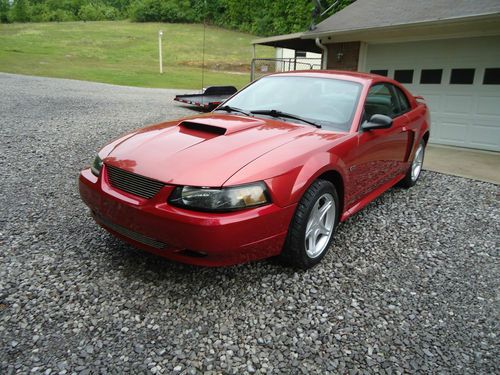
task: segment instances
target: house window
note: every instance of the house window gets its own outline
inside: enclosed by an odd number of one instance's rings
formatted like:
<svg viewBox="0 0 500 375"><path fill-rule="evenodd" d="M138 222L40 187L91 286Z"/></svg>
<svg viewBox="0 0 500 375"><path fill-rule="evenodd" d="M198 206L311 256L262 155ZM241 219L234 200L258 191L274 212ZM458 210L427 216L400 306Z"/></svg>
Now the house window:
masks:
<svg viewBox="0 0 500 375"><path fill-rule="evenodd" d="M483 84L488 85L496 85L500 84L500 68L486 68L485 71L483 80Z"/></svg>
<svg viewBox="0 0 500 375"><path fill-rule="evenodd" d="M450 80L450 84L473 84L474 79L475 69L452 69L451 74Z"/></svg>
<svg viewBox="0 0 500 375"><path fill-rule="evenodd" d="M441 69L425 69L421 71L421 75L420 82L422 84L439 84L441 83L443 70Z"/></svg>
<svg viewBox="0 0 500 375"><path fill-rule="evenodd" d="M307 52L305 51L295 51L295 57L298 58L306 58L307 54Z"/></svg>
<svg viewBox="0 0 500 375"><path fill-rule="evenodd" d="M370 73L379 75L388 77L388 70L371 70Z"/></svg>
<svg viewBox="0 0 500 375"><path fill-rule="evenodd" d="M394 77L395 80L401 83L405 84L409 84L413 83L413 75L414 71L412 70L395 70Z"/></svg>

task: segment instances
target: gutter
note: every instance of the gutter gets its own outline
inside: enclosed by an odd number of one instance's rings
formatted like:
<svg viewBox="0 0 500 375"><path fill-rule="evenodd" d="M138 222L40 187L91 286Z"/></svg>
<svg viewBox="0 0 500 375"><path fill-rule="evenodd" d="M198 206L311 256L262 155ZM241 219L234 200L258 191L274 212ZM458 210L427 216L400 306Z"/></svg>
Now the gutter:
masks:
<svg viewBox="0 0 500 375"><path fill-rule="evenodd" d="M316 38L315 40L315 44L323 51L322 58L322 68L324 71L327 67L328 55L328 50L326 46L322 44L320 38Z"/></svg>

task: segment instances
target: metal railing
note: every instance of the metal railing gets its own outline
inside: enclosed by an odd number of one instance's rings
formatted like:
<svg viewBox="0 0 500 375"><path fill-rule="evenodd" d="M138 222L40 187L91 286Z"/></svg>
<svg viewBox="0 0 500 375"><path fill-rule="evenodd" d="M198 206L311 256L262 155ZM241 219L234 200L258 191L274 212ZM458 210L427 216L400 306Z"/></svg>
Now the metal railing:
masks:
<svg viewBox="0 0 500 375"><path fill-rule="evenodd" d="M282 72L300 70L317 70L321 69L321 58L305 58L298 57L294 58L258 58L252 59L251 66L251 82L266 75L278 72Z"/></svg>

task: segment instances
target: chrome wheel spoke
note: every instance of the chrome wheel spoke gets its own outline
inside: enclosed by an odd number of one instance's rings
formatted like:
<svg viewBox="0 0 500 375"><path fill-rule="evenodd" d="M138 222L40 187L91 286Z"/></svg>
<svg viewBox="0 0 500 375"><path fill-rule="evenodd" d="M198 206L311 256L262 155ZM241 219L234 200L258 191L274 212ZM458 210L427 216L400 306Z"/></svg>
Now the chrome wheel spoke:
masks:
<svg viewBox="0 0 500 375"><path fill-rule="evenodd" d="M332 202L327 202L329 203L325 203L324 206L321 207L319 211L319 221L322 222L329 210L332 208L333 204Z"/></svg>
<svg viewBox="0 0 500 375"><path fill-rule="evenodd" d="M314 226L309 227L311 228L306 229L306 238L310 237L313 233L314 229Z"/></svg>
<svg viewBox="0 0 500 375"><path fill-rule="evenodd" d="M307 242L307 249L310 251L314 251L315 246L315 242L314 235L312 232L307 238L306 240Z"/></svg>
<svg viewBox="0 0 500 375"><path fill-rule="evenodd" d="M320 233L325 235L329 235L330 231L328 227L327 227L325 223L320 223Z"/></svg>

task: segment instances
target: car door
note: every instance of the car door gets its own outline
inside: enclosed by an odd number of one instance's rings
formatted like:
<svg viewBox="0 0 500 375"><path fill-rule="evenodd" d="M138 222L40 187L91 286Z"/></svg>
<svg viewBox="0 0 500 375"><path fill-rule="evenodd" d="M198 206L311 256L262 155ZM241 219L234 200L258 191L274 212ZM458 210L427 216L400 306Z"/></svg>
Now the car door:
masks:
<svg viewBox="0 0 500 375"><path fill-rule="evenodd" d="M354 203L401 173L404 164L407 147L406 125L410 122L401 107L394 86L388 83L381 83L371 86L365 101L363 119L358 131L358 147L352 150L349 160L349 177L355 188L349 203ZM369 120L373 114L382 114L392 118L393 122L390 128L365 131L361 129L362 123Z"/></svg>
<svg viewBox="0 0 500 375"><path fill-rule="evenodd" d="M404 126L403 131L407 137L407 147L405 157L405 163L402 164L401 169L402 172L406 172L409 166L408 164L411 153L415 146L416 137L417 137L422 127L425 120L425 111L422 107L416 106L412 107L406 94L401 89L394 85L394 89L398 98L401 114L405 115L407 119L407 125Z"/></svg>

